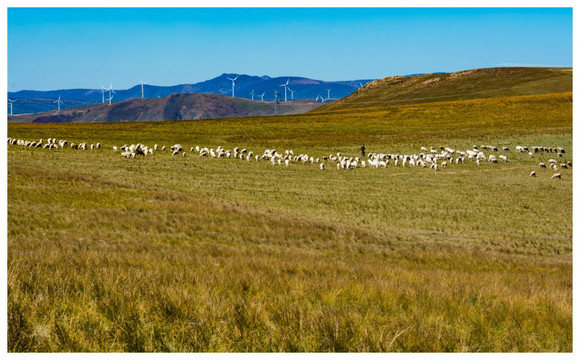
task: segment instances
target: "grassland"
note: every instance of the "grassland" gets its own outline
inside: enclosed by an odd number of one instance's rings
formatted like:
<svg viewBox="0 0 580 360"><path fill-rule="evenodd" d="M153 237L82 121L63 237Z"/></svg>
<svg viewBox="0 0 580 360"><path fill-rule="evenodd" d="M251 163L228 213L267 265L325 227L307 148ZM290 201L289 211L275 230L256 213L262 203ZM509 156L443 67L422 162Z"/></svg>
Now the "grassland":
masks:
<svg viewBox="0 0 580 360"><path fill-rule="evenodd" d="M562 180L550 180L552 171L536 167L554 154L538 154L534 159L512 152L508 163L476 165L470 162L435 172L421 168L358 169L350 171L320 170L314 165L273 166L266 162L171 156L167 152L128 161L110 150L113 145L137 143L165 145L243 147L260 154L265 148L288 149L318 157L338 152L355 156L363 142L368 151L418 153L420 147L444 145L466 150L473 144L562 146L566 149L565 160L572 160L572 94L542 95L323 112L306 115L216 120L102 124L8 124L8 136L30 140L52 137L103 144L101 151L49 150L8 146L8 351L365 351L572 352L572 170L562 170ZM539 173L536 179L527 177L532 169Z"/></svg>

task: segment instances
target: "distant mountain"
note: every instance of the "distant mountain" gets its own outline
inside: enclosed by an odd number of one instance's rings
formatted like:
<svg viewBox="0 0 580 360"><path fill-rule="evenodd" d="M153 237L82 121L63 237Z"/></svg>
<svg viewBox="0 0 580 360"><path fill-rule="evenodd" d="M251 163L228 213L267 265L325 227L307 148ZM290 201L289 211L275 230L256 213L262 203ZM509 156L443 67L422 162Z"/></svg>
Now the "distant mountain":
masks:
<svg viewBox="0 0 580 360"><path fill-rule="evenodd" d="M367 83L363 88L341 99L324 105L313 111L317 112L357 108L374 107L381 107L393 105L448 101L512 96L545 94L572 91L572 77L573 73L571 68L542 68L520 67L504 67L502 68L490 68L476 69L450 73L437 73L412 76L396 76L388 77Z"/></svg>
<svg viewBox="0 0 580 360"><path fill-rule="evenodd" d="M362 85L373 80L331 81L316 80L300 77L282 77L272 78L268 76L254 76L225 73L213 79L193 84L184 84L172 86L158 86L146 84L143 87L145 99L162 98L175 93L185 93L214 94L232 96L232 82L228 79L238 77L235 82L235 98L252 99L251 91L254 91L254 99L264 100L274 101L274 91L278 91L281 100L313 100L319 98L327 100L335 100L348 95L355 91ZM46 91L26 90L8 93L8 99L18 99L13 104L13 114L20 114L44 112L57 109L56 100L60 97L63 102L61 109L97 104L108 102L109 92L102 93L102 89L63 89ZM134 98L141 98L141 84L125 90L114 89L112 103ZM288 88L285 94L283 85L288 81Z"/></svg>
<svg viewBox="0 0 580 360"><path fill-rule="evenodd" d="M13 115L8 117L8 121L21 122L56 123L67 122L116 122L139 121L188 120L212 118L252 116L262 116L278 114L290 114L303 113L322 105L314 101L302 100L276 104L272 102L253 101L221 95L209 94L192 94L176 93L165 97L151 99L135 98L109 104L98 104L34 114Z"/></svg>

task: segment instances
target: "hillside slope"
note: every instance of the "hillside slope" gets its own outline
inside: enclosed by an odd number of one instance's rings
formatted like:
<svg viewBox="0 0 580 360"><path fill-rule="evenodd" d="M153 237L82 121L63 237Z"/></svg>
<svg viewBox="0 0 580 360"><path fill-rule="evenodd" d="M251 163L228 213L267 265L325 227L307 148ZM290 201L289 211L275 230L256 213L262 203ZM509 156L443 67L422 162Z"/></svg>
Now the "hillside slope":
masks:
<svg viewBox="0 0 580 360"><path fill-rule="evenodd" d="M185 120L231 117L258 116L274 115L276 113L275 104L271 102L254 101L211 94L188 94L178 93L163 98L149 99L136 98L110 104L100 104L35 114L8 116L10 122L30 122L51 123L74 122L115 122L138 121ZM277 114L291 114L304 113L321 105L313 101L295 101L286 103L281 102L277 107Z"/></svg>
<svg viewBox="0 0 580 360"><path fill-rule="evenodd" d="M344 98L317 108L314 112L359 108L389 106L393 105L474 99L504 97L508 96L546 94L572 91L572 68L523 68L510 67L508 68L492 68L478 69L449 73L427 74L407 77L399 76L388 77L370 82L357 91Z"/></svg>

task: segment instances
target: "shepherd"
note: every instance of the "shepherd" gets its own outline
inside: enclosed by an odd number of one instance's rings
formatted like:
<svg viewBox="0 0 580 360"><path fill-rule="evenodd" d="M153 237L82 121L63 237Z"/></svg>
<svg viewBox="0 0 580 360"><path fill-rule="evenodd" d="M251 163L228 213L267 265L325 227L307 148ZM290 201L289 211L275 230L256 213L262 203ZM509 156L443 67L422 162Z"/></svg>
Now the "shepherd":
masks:
<svg viewBox="0 0 580 360"><path fill-rule="evenodd" d="M364 157L365 157L365 145L363 144L360 149L361 149L361 156Z"/></svg>

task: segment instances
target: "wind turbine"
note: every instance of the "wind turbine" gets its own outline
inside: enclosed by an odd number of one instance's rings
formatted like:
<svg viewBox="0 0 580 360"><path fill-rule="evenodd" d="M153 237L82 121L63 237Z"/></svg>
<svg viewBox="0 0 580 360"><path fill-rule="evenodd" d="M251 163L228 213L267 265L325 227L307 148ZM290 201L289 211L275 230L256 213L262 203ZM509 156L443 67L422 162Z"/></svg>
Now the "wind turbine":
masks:
<svg viewBox="0 0 580 360"><path fill-rule="evenodd" d="M252 96L252 102L254 99L254 88L250 93Z"/></svg>
<svg viewBox="0 0 580 360"><path fill-rule="evenodd" d="M362 83L359 81L359 89L363 87Z"/></svg>
<svg viewBox="0 0 580 360"><path fill-rule="evenodd" d="M109 91L109 97L108 102L109 100L109 105L111 105L111 101L113 97L111 93L116 94L112 89L112 83L109 88L105 90Z"/></svg>
<svg viewBox="0 0 580 360"><path fill-rule="evenodd" d="M285 87L285 102L287 102L287 87L289 82L289 78L286 83L281 85L279 85Z"/></svg>
<svg viewBox="0 0 580 360"><path fill-rule="evenodd" d="M58 108L57 112L60 111L60 106L63 102L61 100L60 94L59 97L57 101L54 102L57 103Z"/></svg>
<svg viewBox="0 0 580 360"><path fill-rule="evenodd" d="M104 96L105 91L106 91L103 85L101 85L102 91L101 89L102 97L102 103L106 102L105 101Z"/></svg>
<svg viewBox="0 0 580 360"><path fill-rule="evenodd" d="M275 115L278 115L278 105L279 103L278 96L280 93L276 90L274 90L275 94Z"/></svg>
<svg viewBox="0 0 580 360"><path fill-rule="evenodd" d="M263 102L264 101L263 97L264 99L265 91L264 93L260 95L256 95L260 97L261 97L261 101Z"/></svg>
<svg viewBox="0 0 580 360"><path fill-rule="evenodd" d="M231 82L232 80L232 97L236 97L234 95L235 84L235 80L237 80L239 76L239 75L237 76L233 79L232 79L228 77L227 80L228 78Z"/></svg>
<svg viewBox="0 0 580 360"><path fill-rule="evenodd" d="M331 89L326 89L328 93L327 99L330 99L330 93Z"/></svg>
<svg viewBox="0 0 580 360"><path fill-rule="evenodd" d="M10 115L13 115L13 103L18 99L10 100L12 99L8 99L8 100L10 104Z"/></svg>
<svg viewBox="0 0 580 360"><path fill-rule="evenodd" d="M288 91L292 92L291 93L291 100L293 100L293 94L295 91L296 90L291 90L288 86Z"/></svg>
<svg viewBox="0 0 580 360"><path fill-rule="evenodd" d="M146 84L146 82L145 82L141 80L140 79L142 94L142 98L144 98L144 84Z"/></svg>

